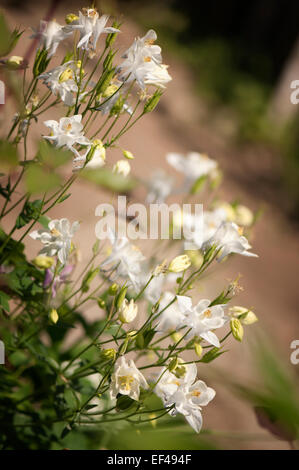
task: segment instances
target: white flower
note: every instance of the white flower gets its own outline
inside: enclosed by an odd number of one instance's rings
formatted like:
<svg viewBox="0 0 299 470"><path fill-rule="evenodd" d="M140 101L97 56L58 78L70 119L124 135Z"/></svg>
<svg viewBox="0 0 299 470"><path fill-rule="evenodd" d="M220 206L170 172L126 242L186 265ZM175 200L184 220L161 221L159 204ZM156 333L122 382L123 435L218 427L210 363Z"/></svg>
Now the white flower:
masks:
<svg viewBox="0 0 299 470"><path fill-rule="evenodd" d="M192 338L197 335L216 347L220 348L220 343L218 338L212 330L220 328L225 324L226 320L225 314L222 306L218 305L210 306L211 301L207 299L200 300L197 305L193 306L191 298L186 296L177 296L178 307L184 316L184 319L181 326L185 325L191 331L187 334L186 339Z"/></svg>
<svg viewBox="0 0 299 470"><path fill-rule="evenodd" d="M136 303L135 305L134 299L131 299L130 302L126 299L124 299L119 310L119 320L123 323L129 323L133 321L136 317L138 312L138 307Z"/></svg>
<svg viewBox="0 0 299 470"><path fill-rule="evenodd" d="M120 32L120 30L112 27L105 27L109 19L109 15L102 15L100 18L96 9L92 8L84 8L79 14L79 19L72 22L69 27L70 30L79 30L80 34L80 40L77 45L77 47L82 49L89 50L90 46L94 51L96 48L97 42L101 34L106 33L115 33Z"/></svg>
<svg viewBox="0 0 299 470"><path fill-rule="evenodd" d="M257 255L248 251L251 247L251 246L245 236L242 236L243 230L234 223L232 222L223 222L212 237L204 243L203 250L215 244L218 248L221 248L220 255L218 259L220 261L229 254L234 253L240 254L244 256L257 257Z"/></svg>
<svg viewBox="0 0 299 470"><path fill-rule="evenodd" d="M220 226L222 222L227 220L227 213L222 207L216 209L212 211L204 211L203 216L186 213L181 213L175 214L174 223L180 225L184 227L184 234L188 241L194 244L194 249L201 249L204 242L208 240L215 234L217 230Z"/></svg>
<svg viewBox="0 0 299 470"><path fill-rule="evenodd" d="M79 76L80 70L77 65L74 61L69 61L62 65L58 66L46 73L39 75L38 78L43 80L45 84L49 87L53 94L57 96L59 94L62 101L68 106L72 106L75 102L74 93L77 93L78 89L76 82L74 78Z"/></svg>
<svg viewBox="0 0 299 470"><path fill-rule="evenodd" d="M53 256L57 254L59 260L62 264L66 264L71 247L71 241L75 233L79 227L79 222L74 222L71 227L69 220L65 218L58 220L56 219L49 222L48 229L42 229L34 231L29 235L35 240L40 240L44 245L44 249L43 247L39 254L44 254L48 256Z"/></svg>
<svg viewBox="0 0 299 470"><path fill-rule="evenodd" d="M155 388L156 393L162 398L165 407L174 406L169 412L171 416L176 416L178 412L183 415L192 428L197 432L200 432L202 425L202 413L201 415L202 406L206 406L214 398L216 393L215 390L207 386L203 381L199 380L195 381L197 373L196 365L194 364L184 366L187 368L185 376L179 378L174 374L163 369L160 375L161 378Z"/></svg>
<svg viewBox="0 0 299 470"><path fill-rule="evenodd" d="M126 160L120 160L116 162L116 163L113 167L113 172L119 174L123 175L125 178L130 173L131 167L128 161Z"/></svg>
<svg viewBox="0 0 299 470"><path fill-rule="evenodd" d="M45 48L49 53L49 58L55 53L60 42L72 34L68 27L63 26L57 23L55 20L47 22L48 21L40 20L40 30L35 32L31 37L36 38L40 38L40 40L43 44Z"/></svg>
<svg viewBox="0 0 299 470"><path fill-rule="evenodd" d="M166 156L167 162L172 166L178 171L182 172L186 177L191 182L196 180L202 176L207 175L217 168L217 162L206 155L195 152L190 152L185 156L175 153L168 153Z"/></svg>
<svg viewBox="0 0 299 470"><path fill-rule="evenodd" d="M170 195L173 188L173 178L166 173L162 170L158 170L154 172L148 184L148 190L149 188L148 194L146 200L149 203L157 203L159 204L164 202L166 198Z"/></svg>
<svg viewBox="0 0 299 470"><path fill-rule="evenodd" d="M121 238L117 238L115 234L109 229L109 235L110 241L112 245L112 251L110 255L102 264L102 266L110 265L116 268L116 274L121 277L128 279L132 282L134 288L138 289L140 279L139 278L142 272L142 268L141 264L145 259L139 248L131 244L126 237Z"/></svg>
<svg viewBox="0 0 299 470"><path fill-rule="evenodd" d="M174 258L170 263L168 268L169 272L178 273L179 273L186 270L187 269L191 266L191 261L188 255L184 254L186 255L181 255Z"/></svg>
<svg viewBox="0 0 299 470"><path fill-rule="evenodd" d="M183 324L185 317L179 308L176 299L171 305L168 305L172 302L175 296L170 291L165 291L159 305L159 312L162 312L158 318L156 327L157 331L162 332L169 332L177 330L179 326Z"/></svg>
<svg viewBox="0 0 299 470"><path fill-rule="evenodd" d="M164 83L166 79L165 71L168 75L168 73L164 65L160 71L160 77L158 78L159 73L154 67L162 63L161 48L153 43L158 38L154 30L149 30L145 36L141 38L136 38L133 43L123 56L124 60L119 67L120 76L119 76L120 80L129 82L136 80L140 87L143 89L145 88L145 81L148 77L149 82L152 79L156 81L159 80Z"/></svg>
<svg viewBox="0 0 299 470"><path fill-rule="evenodd" d="M116 361L114 372L111 378L111 385L110 394L111 398L116 398L118 394L126 395L134 400L138 401L140 393L140 387L147 389L148 385L146 380L142 374L137 368L133 360L126 360L123 356Z"/></svg>
<svg viewBox="0 0 299 470"><path fill-rule="evenodd" d="M84 136L83 130L83 126L81 123L82 115L75 115L71 117L60 118L59 122L52 120L45 121L44 123L47 127L51 129L51 136L42 136L46 139L51 141L58 147L66 146L68 148L80 158L80 153L74 148L74 144L78 144L86 146L90 146L91 144L89 140Z"/></svg>
<svg viewBox="0 0 299 470"><path fill-rule="evenodd" d="M165 88L166 86L172 79L167 70L168 66L169 65L161 64L157 64L152 61L151 61L146 68L144 78L144 83L147 85L151 85L156 86L160 88Z"/></svg>

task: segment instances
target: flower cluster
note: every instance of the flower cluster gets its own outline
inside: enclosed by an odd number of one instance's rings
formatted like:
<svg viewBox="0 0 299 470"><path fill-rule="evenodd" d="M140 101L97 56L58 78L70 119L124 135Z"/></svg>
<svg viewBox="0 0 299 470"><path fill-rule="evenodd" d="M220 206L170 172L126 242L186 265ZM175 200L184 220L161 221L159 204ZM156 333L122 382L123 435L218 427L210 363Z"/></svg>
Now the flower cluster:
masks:
<svg viewBox="0 0 299 470"><path fill-rule="evenodd" d="M170 234L178 227L184 227L184 237L179 242L170 236L166 248L161 239L148 255L130 240L112 229L108 230L109 247L98 240L93 244L91 257L82 270L80 252L76 240L79 222L47 217L51 210L70 196L69 189L79 177L119 194L129 193L138 180L130 177L134 166L134 154L118 144L122 137L139 120L155 109L171 78L163 61L156 31L150 30L142 37L137 37L119 60L114 44L120 32L120 25L116 20L109 26L109 17L90 7L67 15L65 25L43 20L32 36L39 39L30 83L24 69L23 88L24 106L14 117L7 139L0 143L7 180L0 193L6 199L0 214L1 225L0 272L4 290L1 300L5 329L0 324L0 336L7 338L11 374L0 411L14 431L3 437L6 448L10 448L9 437L17 433L15 423L28 427L37 444L45 448L56 431L55 424L62 422L65 427L55 441L62 445L65 436L82 425L107 428L106 421L123 421L130 425L165 419L181 414L197 433L202 429L202 410L215 396L215 391L197 378L197 363L209 363L222 354L225 342L231 337L241 342L245 328L258 320L252 309L228 304L239 291L237 279L208 299L199 297L195 288L212 265L217 273L219 262L227 262L233 254L256 258L248 241L256 219L252 211L239 203L228 203L212 195L221 182L221 172L216 161L203 153L191 152L185 156L175 153L166 154L167 170L157 169L144 184L146 191L145 204L155 203L159 206L172 196L204 198L204 188L209 197L202 217L177 211L169 225ZM37 153L30 158L28 152L32 126L44 112L50 113L57 106L65 111L60 118L43 120L49 132L41 137ZM52 67L51 62L61 41L74 41L58 66ZM35 241L38 252L33 260L28 258L23 243L28 235ZM21 208L13 226L6 229L5 217L13 208ZM99 316L87 322L85 308L92 303ZM3 63L17 68L23 66L22 58L13 56ZM76 330L84 336L70 346L66 339ZM109 150L113 147L121 152L121 158L112 164ZM183 183L176 188L173 169L183 174ZM18 201L18 186L23 177L25 192ZM148 404L153 393L161 404L158 408ZM18 448L28 434L19 432ZM11 178L11 171L20 172L14 183ZM24 227L23 235L17 236L17 231ZM71 157L73 172L67 165ZM135 218L130 224L138 226Z"/></svg>

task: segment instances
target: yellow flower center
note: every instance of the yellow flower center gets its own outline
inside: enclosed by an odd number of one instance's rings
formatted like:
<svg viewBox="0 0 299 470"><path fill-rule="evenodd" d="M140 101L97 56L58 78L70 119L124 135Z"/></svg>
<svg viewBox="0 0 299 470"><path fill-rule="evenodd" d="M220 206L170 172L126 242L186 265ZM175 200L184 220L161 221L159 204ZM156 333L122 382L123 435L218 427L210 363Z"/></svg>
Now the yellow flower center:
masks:
<svg viewBox="0 0 299 470"><path fill-rule="evenodd" d="M244 232L244 228L243 227L239 227L238 230L239 235L242 236Z"/></svg>
<svg viewBox="0 0 299 470"><path fill-rule="evenodd" d="M205 314L203 314L205 318L210 318L212 314L211 310L209 309L208 309L203 313Z"/></svg>
<svg viewBox="0 0 299 470"><path fill-rule="evenodd" d="M68 80L73 78L73 72L71 68L68 68L62 72L59 77L59 83L62 83L67 81Z"/></svg>
<svg viewBox="0 0 299 470"><path fill-rule="evenodd" d="M54 236L58 237L62 235L61 234L58 230L54 228L54 229L51 230L51 234Z"/></svg>
<svg viewBox="0 0 299 470"><path fill-rule="evenodd" d="M191 395L195 397L199 397L201 394L201 392L197 390L194 390Z"/></svg>
<svg viewBox="0 0 299 470"><path fill-rule="evenodd" d="M125 390L128 391L131 389L131 385L134 381L134 380L133 376L129 375L125 376L120 376L119 379L120 387Z"/></svg>
<svg viewBox="0 0 299 470"><path fill-rule="evenodd" d="M150 56L146 56L144 59L144 62L150 62L151 60Z"/></svg>
<svg viewBox="0 0 299 470"><path fill-rule="evenodd" d="M71 131L72 127L72 125L73 124L69 123L65 125L64 128L64 129L67 133Z"/></svg>

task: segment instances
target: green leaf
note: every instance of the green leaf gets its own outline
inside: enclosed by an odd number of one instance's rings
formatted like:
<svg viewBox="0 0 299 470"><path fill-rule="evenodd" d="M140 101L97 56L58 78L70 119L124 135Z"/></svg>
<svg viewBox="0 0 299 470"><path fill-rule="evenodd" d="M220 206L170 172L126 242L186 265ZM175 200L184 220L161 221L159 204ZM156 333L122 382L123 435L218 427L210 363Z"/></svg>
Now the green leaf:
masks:
<svg viewBox="0 0 299 470"><path fill-rule="evenodd" d="M80 172L80 176L87 180L92 182L99 186L103 187L112 191L122 193L127 192L133 189L136 185L136 181L130 178L126 177L126 178L119 174L114 173L110 170L105 168L99 168L101 169L91 170L86 169Z"/></svg>
<svg viewBox="0 0 299 470"><path fill-rule="evenodd" d="M205 354L204 355L200 361L200 362L207 363L211 362L212 361L227 351L223 350L218 349L220 348L214 347Z"/></svg>
<svg viewBox="0 0 299 470"><path fill-rule="evenodd" d="M49 172L41 166L37 164L34 164L29 166L28 170L26 172L25 181L28 192L32 194L37 193L43 193L48 191L60 185L61 181L60 176L53 172Z"/></svg>
<svg viewBox="0 0 299 470"><path fill-rule="evenodd" d="M70 161L72 157L72 153L70 151L55 147L51 144L45 141L41 141L39 144L38 158L50 168L55 168L63 165Z"/></svg>
<svg viewBox="0 0 299 470"><path fill-rule="evenodd" d="M0 169L6 171L11 169L17 166L18 164L18 155L16 147L10 143L6 141L0 140Z"/></svg>
<svg viewBox="0 0 299 470"><path fill-rule="evenodd" d="M202 188L207 178L207 175L203 175L197 179L193 185L191 189L191 194L195 194L199 192Z"/></svg>
<svg viewBox="0 0 299 470"><path fill-rule="evenodd" d="M0 309L3 309L8 312L10 311L9 303L8 302L10 299L10 297L2 291L0 291Z"/></svg>
<svg viewBox="0 0 299 470"><path fill-rule="evenodd" d="M43 206L43 204L41 200L36 200L32 202L27 201L24 205L22 211L17 218L16 223L16 227L19 229L24 226L32 220L34 219L38 219L39 216Z"/></svg>
<svg viewBox="0 0 299 470"><path fill-rule="evenodd" d="M14 47L22 33L21 34L18 30L14 30L13 32L10 31L6 22L3 14L1 12L0 14L0 57L2 57L8 55Z"/></svg>

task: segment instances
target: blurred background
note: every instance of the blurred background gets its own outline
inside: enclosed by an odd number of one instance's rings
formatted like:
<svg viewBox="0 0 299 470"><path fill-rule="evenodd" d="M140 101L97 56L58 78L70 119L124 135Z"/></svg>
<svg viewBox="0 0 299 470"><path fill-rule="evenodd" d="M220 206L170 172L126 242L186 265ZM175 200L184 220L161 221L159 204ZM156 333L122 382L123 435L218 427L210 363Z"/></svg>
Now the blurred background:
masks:
<svg viewBox="0 0 299 470"><path fill-rule="evenodd" d="M247 330L245 340L241 345L229 340L230 352L218 358L213 366L200 365L199 375L217 389L217 397L204 411L204 428L216 430L217 446L221 448L289 449L299 426L298 383L298 365L290 364L291 342L299 338L298 314L299 208L299 106L291 103L291 82L299 79L299 3L293 2L254 0L245 4L232 0L222 2L213 0L192 2L175 0L119 1L94 2L100 11L114 15L123 20L120 54L128 47L134 38L152 28L158 32L158 44L162 46L164 62L169 64L169 71L173 78L156 111L137 124L132 132L123 136L122 145L135 155L133 170L141 177L159 167L171 172L164 161L166 152L203 151L218 161L224 173L221 197L229 201L237 200L254 210L263 209L263 215L256 227L251 242L259 258L253 261L238 257L222 269L220 278L201 287L201 295L218 292L240 272L243 289L234 303L254 309L259 318L259 323ZM24 39L13 54L24 55L28 48L31 27L37 28L41 18L51 17L63 24L65 15L87 5L79 1L1 1L1 5L11 26L25 28ZM52 218L66 216L83 220L80 242L82 253L90 244L90 231L94 232L94 209L102 200L100 191L78 182L71 198L53 211ZM177 434L172 439L170 427L168 437L158 429L154 438L151 430L120 437L121 428L116 440L109 444L113 448L160 448L196 448L207 447L208 432L191 438ZM38 136L45 130L40 122L34 130ZM1 125L5 125L7 108L0 116ZM252 390L235 389L232 381Z"/></svg>

